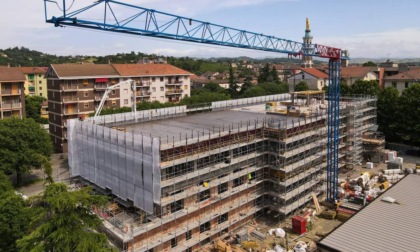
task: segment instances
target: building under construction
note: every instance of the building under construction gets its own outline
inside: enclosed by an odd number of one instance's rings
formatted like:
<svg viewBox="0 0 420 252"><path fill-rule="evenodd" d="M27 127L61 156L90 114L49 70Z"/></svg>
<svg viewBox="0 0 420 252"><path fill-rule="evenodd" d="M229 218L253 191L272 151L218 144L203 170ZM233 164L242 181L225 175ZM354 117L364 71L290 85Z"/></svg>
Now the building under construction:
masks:
<svg viewBox="0 0 420 252"><path fill-rule="evenodd" d="M122 249L129 251L195 251L216 238L233 233L255 217L266 215L279 221L283 220L312 200L313 193L319 195L323 193L326 167L327 125L327 104L323 91L306 91L285 94L216 102L198 109L189 109L184 106L103 116L82 121L72 120L68 121L69 162L72 175L80 178L83 182L93 184L102 193L114 196L114 200L107 207L93 209L103 218L109 238ZM340 169L349 169L363 161L363 133L376 124L376 97L344 97L340 105L340 147L339 151Z"/></svg>

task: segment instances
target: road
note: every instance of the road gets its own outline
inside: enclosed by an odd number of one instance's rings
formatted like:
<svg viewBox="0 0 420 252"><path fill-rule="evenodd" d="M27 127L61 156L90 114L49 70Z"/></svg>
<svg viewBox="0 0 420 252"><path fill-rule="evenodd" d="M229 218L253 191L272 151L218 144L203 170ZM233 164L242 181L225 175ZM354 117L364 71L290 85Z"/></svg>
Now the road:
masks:
<svg viewBox="0 0 420 252"><path fill-rule="evenodd" d="M55 182L65 181L70 177L67 155L63 154L53 154L51 157L51 161L53 172L53 178ZM26 183L28 179L33 180L37 180L42 179L35 183L22 187L17 190L25 195L30 196L38 195L43 192L44 188L44 183L45 175L42 170L32 170L30 175L25 177Z"/></svg>

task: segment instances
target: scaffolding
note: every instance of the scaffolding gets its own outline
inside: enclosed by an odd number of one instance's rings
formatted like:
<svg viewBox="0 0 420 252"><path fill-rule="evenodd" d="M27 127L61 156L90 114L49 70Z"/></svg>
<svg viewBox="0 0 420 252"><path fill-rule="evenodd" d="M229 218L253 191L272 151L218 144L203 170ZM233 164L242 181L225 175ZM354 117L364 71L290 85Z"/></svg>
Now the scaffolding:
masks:
<svg viewBox="0 0 420 252"><path fill-rule="evenodd" d="M304 207L312 198L313 193L320 195L325 191L326 149L326 124L327 116L322 93L306 94L295 93L292 100L290 95L286 95L218 102L210 105L215 111L191 115L187 107L142 112L136 116L127 114L99 119L105 126L92 124L89 120L82 122L76 120L69 124L69 156L72 172L97 185L97 173L105 163L100 166L90 157L101 157L93 151L103 152L102 157L108 153L111 159L115 158L119 162L109 161L120 168L141 166L141 184L150 184L150 177L153 184L153 200L148 199L147 209L115 190L131 179L127 178L112 182L119 187L110 188L99 185L105 193L117 196L111 205L95 211L106 220L105 225L108 233L124 251L174 251L197 250L214 238L231 234L235 230L256 217L272 212L279 222ZM346 160L346 140L354 139L356 133L352 132L340 138L340 160ZM340 131L345 132L355 126L354 119L348 119L348 112L341 115ZM371 123L361 106L353 116L360 120L359 130ZM268 101L285 106L289 114L277 113L274 108L268 113L264 112ZM106 128L113 126L124 128L125 132ZM110 174L120 174L124 172L113 169ZM257 112L251 112L250 106L257 106ZM134 163L127 162L127 157L134 157ZM114 144L102 146L100 140ZM152 173L148 170L147 165L153 166ZM159 164L150 165L155 159ZM142 121L135 125L132 120ZM134 148L129 146L143 146Z"/></svg>
<svg viewBox="0 0 420 252"><path fill-rule="evenodd" d="M356 96L354 97L343 97L342 100L347 102L346 107L344 110L344 115L346 119L344 123L345 133L346 152L345 163L346 170L353 169L355 165L362 165L365 151L364 148L364 139L362 135L371 128L375 126L376 120L376 98L368 96Z"/></svg>

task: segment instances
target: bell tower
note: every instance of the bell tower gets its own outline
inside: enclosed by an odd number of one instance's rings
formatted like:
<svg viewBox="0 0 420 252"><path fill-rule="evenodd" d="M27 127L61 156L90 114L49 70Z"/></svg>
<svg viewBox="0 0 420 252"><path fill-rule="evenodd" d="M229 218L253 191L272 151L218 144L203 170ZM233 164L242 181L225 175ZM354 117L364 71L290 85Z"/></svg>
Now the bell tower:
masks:
<svg viewBox="0 0 420 252"><path fill-rule="evenodd" d="M313 37L311 35L311 31L309 18L306 18L306 24L305 35L303 38L304 48L309 48L309 45L313 43L312 42ZM303 56L302 59L302 67L307 68L312 68L313 66L313 57L311 56Z"/></svg>

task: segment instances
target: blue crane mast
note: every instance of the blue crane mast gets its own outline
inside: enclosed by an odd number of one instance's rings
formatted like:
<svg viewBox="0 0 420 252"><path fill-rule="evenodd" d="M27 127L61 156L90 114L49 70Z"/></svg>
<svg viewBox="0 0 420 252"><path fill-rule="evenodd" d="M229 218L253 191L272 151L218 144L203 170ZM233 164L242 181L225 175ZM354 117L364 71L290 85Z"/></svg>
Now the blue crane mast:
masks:
<svg viewBox="0 0 420 252"><path fill-rule="evenodd" d="M340 87L340 77L341 59L348 59L347 54L341 49L318 44L303 43L281 38L215 24L145 8L114 0L98 0L89 5L77 8L71 11L75 0L57 0L62 2L61 8L56 1L44 0L45 17L46 23L51 23L58 27L70 26L112 32L166 39L231 47L280 53L296 56L311 56L329 59L328 77L329 75L327 132L328 136L327 151L327 201L334 203L338 196L337 186L338 174L339 117ZM101 19L92 18L92 11L101 13ZM48 11L53 7L58 16L48 16ZM55 10L58 6L59 11Z"/></svg>

